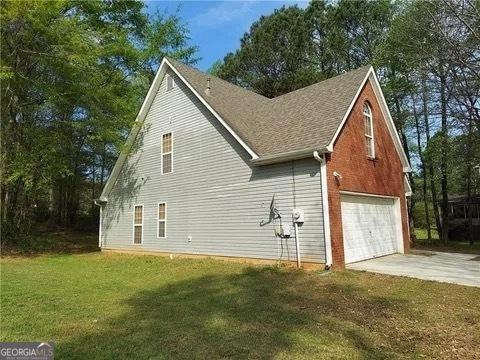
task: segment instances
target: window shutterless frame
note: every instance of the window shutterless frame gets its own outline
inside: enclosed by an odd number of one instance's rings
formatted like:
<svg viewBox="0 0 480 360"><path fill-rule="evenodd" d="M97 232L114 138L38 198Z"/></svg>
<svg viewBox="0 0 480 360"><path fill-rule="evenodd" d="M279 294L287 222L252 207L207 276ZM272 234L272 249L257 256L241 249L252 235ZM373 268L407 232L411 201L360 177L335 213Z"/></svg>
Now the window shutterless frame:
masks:
<svg viewBox="0 0 480 360"><path fill-rule="evenodd" d="M161 202L157 203L157 238L163 238L163 239L167 237L167 203L165 202ZM160 236L160 223L164 224L163 225L163 236ZM163 206L163 214L162 214L161 210L161 206Z"/></svg>
<svg viewBox="0 0 480 360"><path fill-rule="evenodd" d="M143 227L144 221L144 205L142 204L135 204L133 208L133 236L132 243L135 245L142 245L143 243L143 235L144 225ZM137 228L140 228L140 242L136 242L135 239L137 232L136 233ZM141 221L139 221L137 214L137 208L141 209Z"/></svg>
<svg viewBox="0 0 480 360"><path fill-rule="evenodd" d="M375 145L374 136L373 121L373 117L371 107L369 103L365 102L363 106L364 131L366 146L367 157L375 160Z"/></svg>
<svg viewBox="0 0 480 360"><path fill-rule="evenodd" d="M173 173L173 148L174 144L173 137L173 132L170 132L162 134L161 145L161 174L169 174ZM164 170L165 162L165 158L169 158L170 164L170 171L165 172ZM170 142L170 146L165 149L166 143L168 141Z"/></svg>

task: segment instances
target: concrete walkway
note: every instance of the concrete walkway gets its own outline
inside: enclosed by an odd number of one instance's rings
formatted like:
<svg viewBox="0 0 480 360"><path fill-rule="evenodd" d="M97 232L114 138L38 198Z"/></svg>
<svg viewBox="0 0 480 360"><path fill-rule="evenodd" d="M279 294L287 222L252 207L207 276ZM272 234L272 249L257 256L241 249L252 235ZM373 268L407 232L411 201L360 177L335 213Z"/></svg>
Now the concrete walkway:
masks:
<svg viewBox="0 0 480 360"><path fill-rule="evenodd" d="M369 260L359 262L347 265L347 269L349 269L409 277L463 285L480 287L480 255L413 250L408 255L396 254Z"/></svg>

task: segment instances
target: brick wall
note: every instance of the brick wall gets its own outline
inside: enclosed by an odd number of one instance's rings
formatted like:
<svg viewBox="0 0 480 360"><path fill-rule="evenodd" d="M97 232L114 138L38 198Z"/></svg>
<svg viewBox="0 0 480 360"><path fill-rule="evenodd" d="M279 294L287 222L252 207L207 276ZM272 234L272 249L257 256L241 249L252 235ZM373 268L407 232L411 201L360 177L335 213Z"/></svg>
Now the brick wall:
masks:
<svg viewBox="0 0 480 360"><path fill-rule="evenodd" d="M343 268L345 264L344 259L341 208L339 191L350 191L400 197L404 246L406 253L409 249L409 234L406 202L405 195L403 167L401 161L389 132L370 82L368 81L362 90L343 128L334 145L334 152L327 157L327 175L333 262L334 268ZM372 108L376 159L372 160L367 158L365 145L363 111L363 105L365 101L369 102ZM333 175L336 170L343 178L338 182Z"/></svg>

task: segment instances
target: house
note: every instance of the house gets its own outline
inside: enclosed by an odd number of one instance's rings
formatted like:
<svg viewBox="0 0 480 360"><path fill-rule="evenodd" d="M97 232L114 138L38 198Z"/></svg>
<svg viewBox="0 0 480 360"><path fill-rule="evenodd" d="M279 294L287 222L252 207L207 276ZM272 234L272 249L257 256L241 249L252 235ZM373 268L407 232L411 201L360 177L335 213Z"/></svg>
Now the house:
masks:
<svg viewBox="0 0 480 360"><path fill-rule="evenodd" d="M341 268L347 263L409 250L409 240L406 201L409 192L405 174L410 168L373 68L364 67L272 99L267 98L192 68L170 58L164 58L141 108L133 128L97 204L101 206L99 243L102 249L155 252L170 254L192 254L324 264Z"/></svg>
<svg viewBox="0 0 480 360"><path fill-rule="evenodd" d="M470 213L469 209L471 206L471 228L473 239L480 239L480 195L472 194L469 200L468 196L460 195L450 195L448 198L448 219L449 239L456 241L468 241L470 238L470 226L469 219ZM440 213L441 211L441 200L439 200L437 205L439 208Z"/></svg>

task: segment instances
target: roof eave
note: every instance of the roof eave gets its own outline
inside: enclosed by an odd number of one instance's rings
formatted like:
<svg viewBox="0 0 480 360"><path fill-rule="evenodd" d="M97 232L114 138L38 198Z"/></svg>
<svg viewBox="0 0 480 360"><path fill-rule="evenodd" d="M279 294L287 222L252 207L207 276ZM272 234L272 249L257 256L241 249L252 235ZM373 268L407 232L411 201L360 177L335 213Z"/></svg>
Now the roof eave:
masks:
<svg viewBox="0 0 480 360"><path fill-rule="evenodd" d="M330 153L329 149L326 147L321 148L318 147L314 148L310 148L292 151L272 155L262 156L258 158L250 160L251 163L261 166L284 162L289 161L303 159L313 157L313 154L316 150L320 153Z"/></svg>

